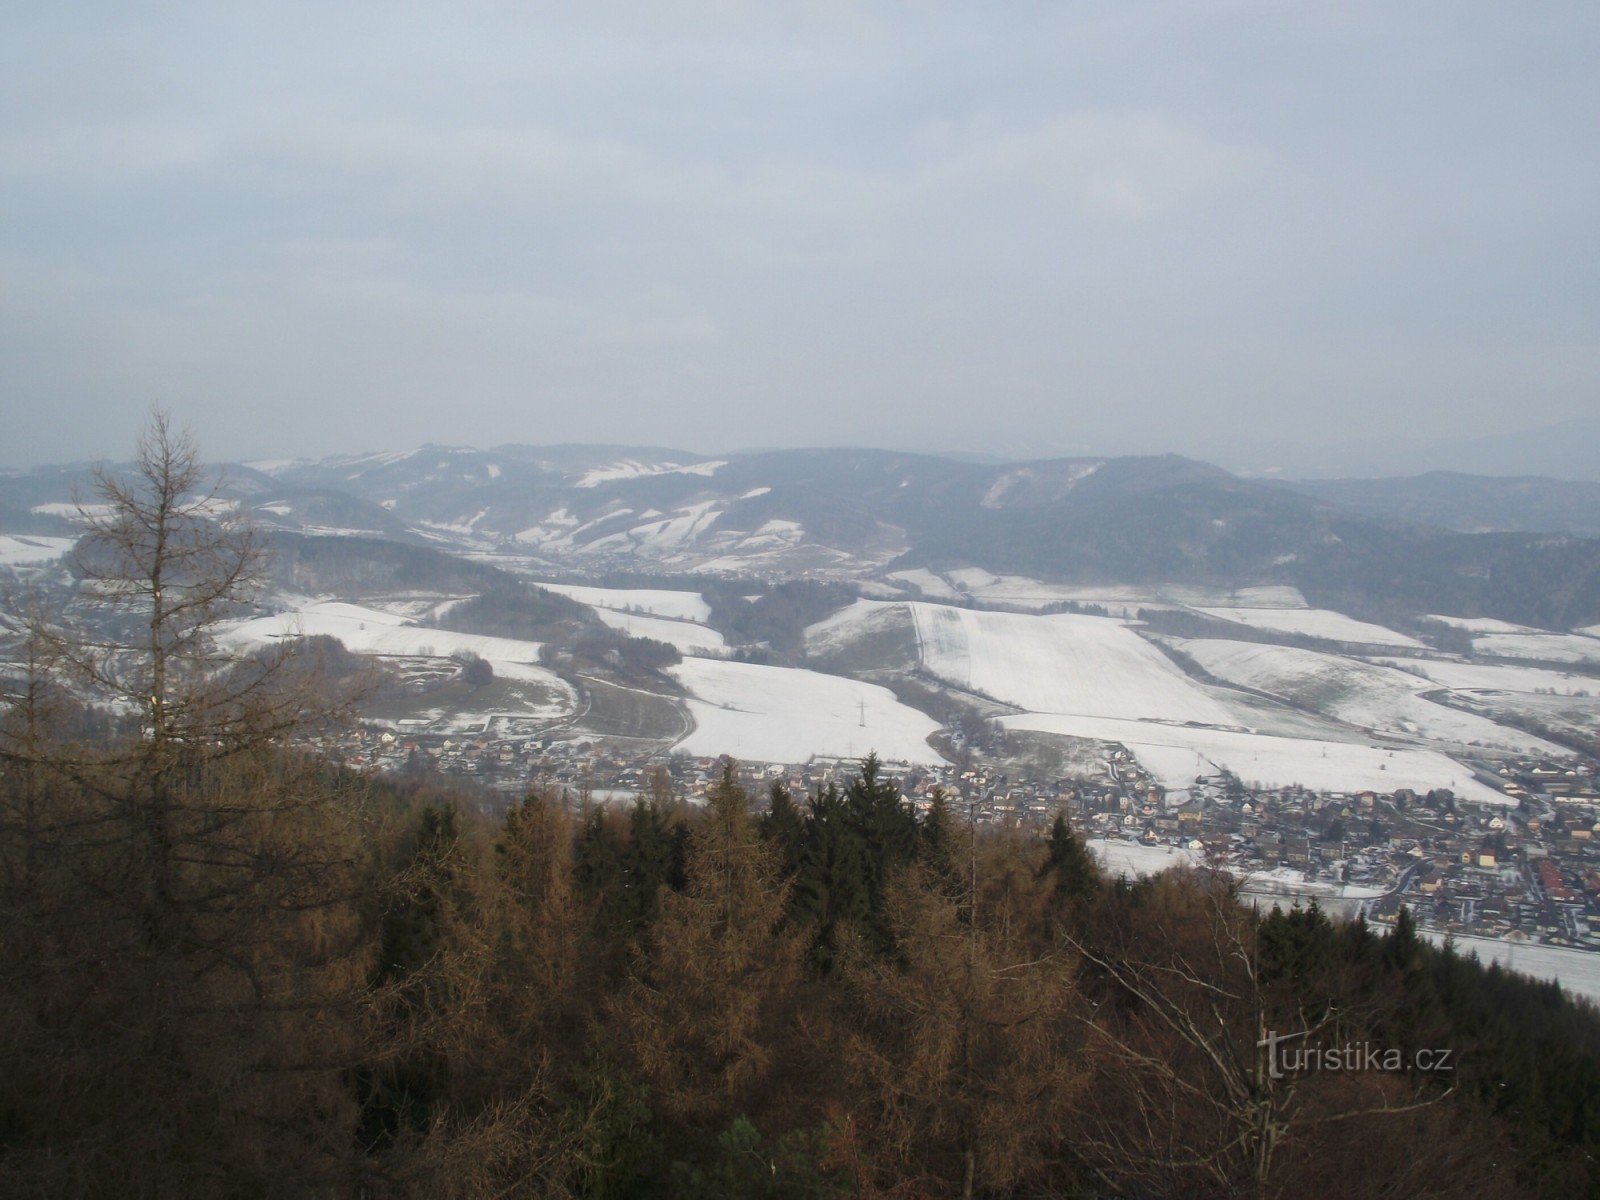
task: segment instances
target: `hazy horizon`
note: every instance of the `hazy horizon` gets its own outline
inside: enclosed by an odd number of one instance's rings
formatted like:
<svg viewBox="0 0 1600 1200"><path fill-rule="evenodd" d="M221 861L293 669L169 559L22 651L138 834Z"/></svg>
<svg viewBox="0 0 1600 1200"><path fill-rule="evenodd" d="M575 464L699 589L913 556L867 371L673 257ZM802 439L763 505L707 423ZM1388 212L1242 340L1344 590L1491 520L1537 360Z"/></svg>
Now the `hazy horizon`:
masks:
<svg viewBox="0 0 1600 1200"><path fill-rule="evenodd" d="M1473 437L1424 442L1399 439L1389 442L1345 442L1321 446L1275 444L1244 441L1232 447L1217 446L1212 453L1168 448L1114 447L1052 452L1036 447L1021 447L1009 454L992 450L851 442L732 446L650 445L612 441L561 441L521 442L492 439L470 441L435 438L408 444L372 444L326 454L220 455L212 452L203 433L180 413L171 413L175 421L195 435L207 462L247 465L291 461L313 462L328 458L360 458L407 452L422 446L463 447L489 452L505 447L538 448L602 445L634 450L655 450L705 458L789 450L861 450L922 455L996 464L1062 458L1178 455L1212 463L1243 477L1294 480L1381 478L1444 472L1511 477L1539 476L1572 481L1600 481L1600 466L1586 450L1600 437L1600 420L1566 422L1549 428L1521 431L1507 438ZM104 455L80 455L36 463L0 462L0 469L16 472L130 459L131 445Z"/></svg>
<svg viewBox="0 0 1600 1200"><path fill-rule="evenodd" d="M1600 288L1589 243L1600 220L1599 10L1585 4L1301 7L1262 2L1099 4L1053 9L824 2L774 9L715 0L674 5L470 6L38 6L7 16L0 48L0 387L7 398L5 461L17 465L125 455L151 403L166 404L216 459L311 456L438 442L660 444L713 453L738 445L866 445L1015 457L1175 452L1252 470L1387 463L1384 446L1510 437L1600 412ZM1416 466L1495 467L1494 448L1455 446Z"/></svg>

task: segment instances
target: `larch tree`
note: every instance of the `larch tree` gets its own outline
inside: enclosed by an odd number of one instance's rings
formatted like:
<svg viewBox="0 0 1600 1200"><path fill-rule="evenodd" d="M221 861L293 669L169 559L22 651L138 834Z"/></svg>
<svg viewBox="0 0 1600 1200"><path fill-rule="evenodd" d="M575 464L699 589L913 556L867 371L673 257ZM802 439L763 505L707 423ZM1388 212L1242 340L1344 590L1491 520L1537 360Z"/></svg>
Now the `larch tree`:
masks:
<svg viewBox="0 0 1600 1200"><path fill-rule="evenodd" d="M685 892L663 891L660 910L622 1002L622 1020L635 1062L669 1118L705 1136L745 1111L767 1082L782 1011L801 975L803 942L784 922L789 886L780 879L776 853L758 837L745 790L737 784L731 764L709 792L706 812L690 833Z"/></svg>
<svg viewBox="0 0 1600 1200"><path fill-rule="evenodd" d="M162 1194L235 1190L253 1179L300 1180L337 1170L348 1113L338 1073L358 1023L357 919L348 899L358 856L359 799L335 771L287 750L289 736L337 710L292 648L240 661L217 646L219 624L252 598L264 579L260 540L207 481L194 440L157 410L141 440L130 475L99 469L94 503L80 506L85 532L75 553L79 590L67 614L31 621L31 670L0 726L0 791L17 798L0 833L0 859L34 865L27 896L10 897L30 920L6 931L0 1058L16 1145L5 1167L42 1187L89 1192L135 1176ZM120 736L68 739L50 731L60 723L44 706L62 697L118 716Z"/></svg>
<svg viewBox="0 0 1600 1200"><path fill-rule="evenodd" d="M848 994L841 1064L859 1099L853 1107L858 1136L871 1145L882 1185L904 1178L923 1195L1013 1194L1023 1186L1043 1186L1086 1072L1078 1052L1074 956L1040 947L1031 935L1040 922L1031 908L1038 891L1013 842L981 846L972 826L949 829L944 866L917 864L894 873L885 890L885 913L895 953L877 954L862 930L844 945L841 971Z"/></svg>

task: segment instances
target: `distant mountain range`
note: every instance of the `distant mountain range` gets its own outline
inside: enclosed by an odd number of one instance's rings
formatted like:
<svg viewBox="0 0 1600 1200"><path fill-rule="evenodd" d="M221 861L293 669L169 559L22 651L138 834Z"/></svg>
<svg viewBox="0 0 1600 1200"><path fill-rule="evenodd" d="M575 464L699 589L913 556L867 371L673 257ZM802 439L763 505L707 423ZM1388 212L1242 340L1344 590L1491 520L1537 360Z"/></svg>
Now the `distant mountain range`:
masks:
<svg viewBox="0 0 1600 1200"><path fill-rule="evenodd" d="M231 467L231 487L263 527L300 533L360 535L475 553L515 554L554 570L833 576L883 579L904 569L969 567L1073 583L1290 584L1315 603L1380 620L1427 613L1494 617L1551 629L1600 622L1600 485L1446 475L1401 479L1284 484L1239 478L1212 465L1176 456L1060 459L1000 464L867 449L762 451L714 458L663 448L583 445L479 448L428 446L402 452ZM0 533L59 533L72 529L63 507L82 469L58 468L0 477Z"/></svg>
<svg viewBox="0 0 1600 1200"><path fill-rule="evenodd" d="M1562 532L1600 538L1600 482L1577 482L1537 477L1505 477L1470 475L1442 471L1401 478L1316 480L1285 483L1284 487L1355 512L1377 517L1395 517L1464 532Z"/></svg>
<svg viewBox="0 0 1600 1200"><path fill-rule="evenodd" d="M1600 460L1592 451L1600 441L1600 418L1582 418L1535 428L1496 434L1446 432L1441 436L1384 437L1315 445L1281 441L1254 443L1236 436L1201 451L1245 475L1297 479L1347 479L1357 477L1408 476L1439 471L1600 482Z"/></svg>

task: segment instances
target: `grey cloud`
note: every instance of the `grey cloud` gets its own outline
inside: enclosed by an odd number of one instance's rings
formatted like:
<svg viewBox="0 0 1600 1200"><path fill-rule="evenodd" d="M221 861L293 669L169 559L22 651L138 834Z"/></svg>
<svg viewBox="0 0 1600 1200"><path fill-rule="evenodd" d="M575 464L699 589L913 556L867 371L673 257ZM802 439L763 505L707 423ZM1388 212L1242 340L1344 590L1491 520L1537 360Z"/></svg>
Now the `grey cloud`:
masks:
<svg viewBox="0 0 1600 1200"><path fill-rule="evenodd" d="M1600 20L1591 6L1194 3L1035 5L756 4L700 0L687 4L324 6L42 6L7 18L0 58L0 369L12 462L116 452L152 399L190 416L211 453L283 455L437 440L638 440L712 450L742 445L865 442L911 447L1214 450L1228 428L1272 438L1367 437L1471 420L1490 432L1592 414L1600 375L1600 289L1587 245L1600 213L1593 62Z"/></svg>

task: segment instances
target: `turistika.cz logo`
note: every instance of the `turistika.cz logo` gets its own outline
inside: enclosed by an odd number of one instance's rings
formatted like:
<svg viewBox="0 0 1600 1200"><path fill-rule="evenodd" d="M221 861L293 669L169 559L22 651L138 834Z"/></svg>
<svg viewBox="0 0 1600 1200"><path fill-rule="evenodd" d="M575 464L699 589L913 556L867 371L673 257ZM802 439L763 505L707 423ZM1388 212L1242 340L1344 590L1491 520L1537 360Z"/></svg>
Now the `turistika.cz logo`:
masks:
<svg viewBox="0 0 1600 1200"><path fill-rule="evenodd" d="M1387 1047L1364 1041L1352 1041L1330 1046L1304 1040L1307 1034L1282 1035L1269 1031L1257 1046L1267 1049L1268 1071L1271 1078L1280 1080L1290 1074L1317 1072L1404 1071L1445 1072L1454 1070L1454 1050L1442 1048L1421 1048L1408 1053L1396 1047Z"/></svg>

